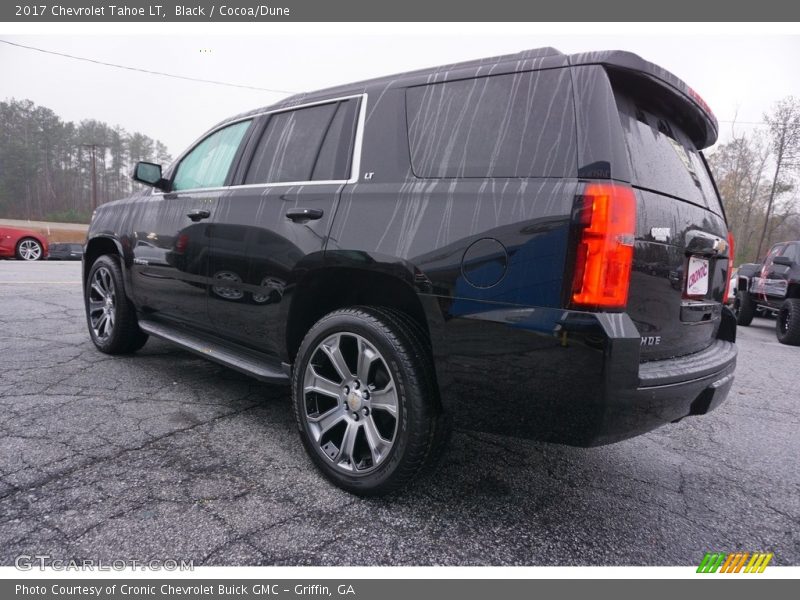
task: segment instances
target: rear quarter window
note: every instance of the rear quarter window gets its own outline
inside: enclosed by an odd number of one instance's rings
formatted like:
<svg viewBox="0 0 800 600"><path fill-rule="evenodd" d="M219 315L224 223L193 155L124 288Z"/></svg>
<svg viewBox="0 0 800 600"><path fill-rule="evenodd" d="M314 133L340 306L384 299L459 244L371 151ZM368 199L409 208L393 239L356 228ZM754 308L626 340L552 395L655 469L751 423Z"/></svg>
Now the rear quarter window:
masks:
<svg viewBox="0 0 800 600"><path fill-rule="evenodd" d="M714 185L702 155L683 131L674 121L622 95L616 94L621 123L628 148L634 173L634 184L638 186L686 200L707 208L720 215L723 211Z"/></svg>
<svg viewBox="0 0 800 600"><path fill-rule="evenodd" d="M574 176L577 170L575 120L570 74L568 68L499 75L412 87L406 91L408 132L412 167L415 175L422 178L551 177Z"/></svg>

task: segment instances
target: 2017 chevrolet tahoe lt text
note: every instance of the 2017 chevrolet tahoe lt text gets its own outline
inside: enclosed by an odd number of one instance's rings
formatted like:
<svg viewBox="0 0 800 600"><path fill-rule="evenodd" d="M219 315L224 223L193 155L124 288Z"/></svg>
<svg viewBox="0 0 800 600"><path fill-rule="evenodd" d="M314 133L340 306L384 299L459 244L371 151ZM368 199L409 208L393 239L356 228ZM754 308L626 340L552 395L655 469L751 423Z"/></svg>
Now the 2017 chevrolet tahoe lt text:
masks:
<svg viewBox="0 0 800 600"><path fill-rule="evenodd" d="M139 162L133 178L149 186L136 196L99 206L90 226L84 258L85 304L91 338L101 351L112 354L136 351L151 334L268 382L291 383L295 415L302 440L315 465L335 484L358 494L385 494L408 482L439 455L451 425L582 446L612 443L715 408L730 391L736 359L736 317L722 305L730 268L730 239L720 198L701 150L716 142L718 122L700 97L675 76L629 52L610 51L571 55L545 48L393 76L296 96L217 124L164 171L159 165Z"/></svg>

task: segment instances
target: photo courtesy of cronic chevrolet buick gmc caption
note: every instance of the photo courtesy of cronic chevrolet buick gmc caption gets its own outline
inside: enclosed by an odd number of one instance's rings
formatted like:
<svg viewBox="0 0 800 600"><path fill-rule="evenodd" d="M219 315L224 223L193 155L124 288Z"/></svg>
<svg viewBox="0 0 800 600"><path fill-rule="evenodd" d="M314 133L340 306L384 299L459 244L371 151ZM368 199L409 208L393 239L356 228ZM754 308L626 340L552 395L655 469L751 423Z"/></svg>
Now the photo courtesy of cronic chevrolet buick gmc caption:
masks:
<svg viewBox="0 0 800 600"><path fill-rule="evenodd" d="M56 596L82 596L101 597L105 594L116 594L137 597L163 595L185 597L207 596L217 594L224 597L237 596L276 596L291 593L297 596L333 596L333 590L340 596L355 595L355 587L350 584L340 584L332 589L327 586L318 584L306 585L298 584L286 589L285 585L267 583L253 584L187 584L183 585L166 583L158 585L146 584L133 585L127 584L95 585L67 584L39 585L15 584L15 594L21 596L45 596L49 593Z"/></svg>
<svg viewBox="0 0 800 600"><path fill-rule="evenodd" d="M133 177L148 187L132 197L101 205L93 216L84 253L84 295L89 332L98 350L111 354L135 352L153 335L267 382L291 384L294 412L304 446L319 469L335 484L356 494L379 495L398 489L437 461L452 426L579 446L609 444L718 407L731 388L736 360L736 318L723 304L731 265L731 240L718 192L701 150L715 143L719 125L701 97L674 75L628 52L607 51L570 55L546 48L402 74L299 95L217 124L168 167L138 162Z"/></svg>

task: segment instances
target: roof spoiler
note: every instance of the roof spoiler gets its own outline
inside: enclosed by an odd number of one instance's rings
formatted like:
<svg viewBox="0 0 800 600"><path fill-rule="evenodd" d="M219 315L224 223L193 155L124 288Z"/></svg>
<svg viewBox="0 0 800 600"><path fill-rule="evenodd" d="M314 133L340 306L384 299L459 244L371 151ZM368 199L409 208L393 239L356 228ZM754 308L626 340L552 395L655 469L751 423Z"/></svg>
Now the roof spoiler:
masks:
<svg viewBox="0 0 800 600"><path fill-rule="evenodd" d="M636 54L624 51L602 51L576 54L568 57L570 65L601 65L612 75L636 88L658 88L660 101L669 105L681 118L688 134L699 149L709 147L717 141L719 128L717 120L710 108L698 93L683 81L668 71L643 59ZM663 92L668 92L666 98Z"/></svg>

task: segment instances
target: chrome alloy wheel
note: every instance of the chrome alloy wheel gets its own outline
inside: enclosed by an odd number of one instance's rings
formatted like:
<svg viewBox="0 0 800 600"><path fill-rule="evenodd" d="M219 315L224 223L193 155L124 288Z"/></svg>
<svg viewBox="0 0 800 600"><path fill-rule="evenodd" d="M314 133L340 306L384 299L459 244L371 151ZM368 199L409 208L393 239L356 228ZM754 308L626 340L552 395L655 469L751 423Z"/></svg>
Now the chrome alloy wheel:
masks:
<svg viewBox="0 0 800 600"><path fill-rule="evenodd" d="M42 247L36 240L30 239L26 239L21 241L18 248L20 257L26 261L32 261L39 260L42 255Z"/></svg>
<svg viewBox="0 0 800 600"><path fill-rule="evenodd" d="M338 469L350 474L366 474L377 468L388 456L394 444L398 426L398 397L395 382L382 355L370 342L357 334L341 332L330 336L317 345L306 368L303 379L306 421L311 438L321 452Z"/></svg>
<svg viewBox="0 0 800 600"><path fill-rule="evenodd" d="M116 293L111 273L106 267L100 267L93 274L90 286L89 297L89 315L92 329L97 339L102 341L108 339L113 331L116 313Z"/></svg>

